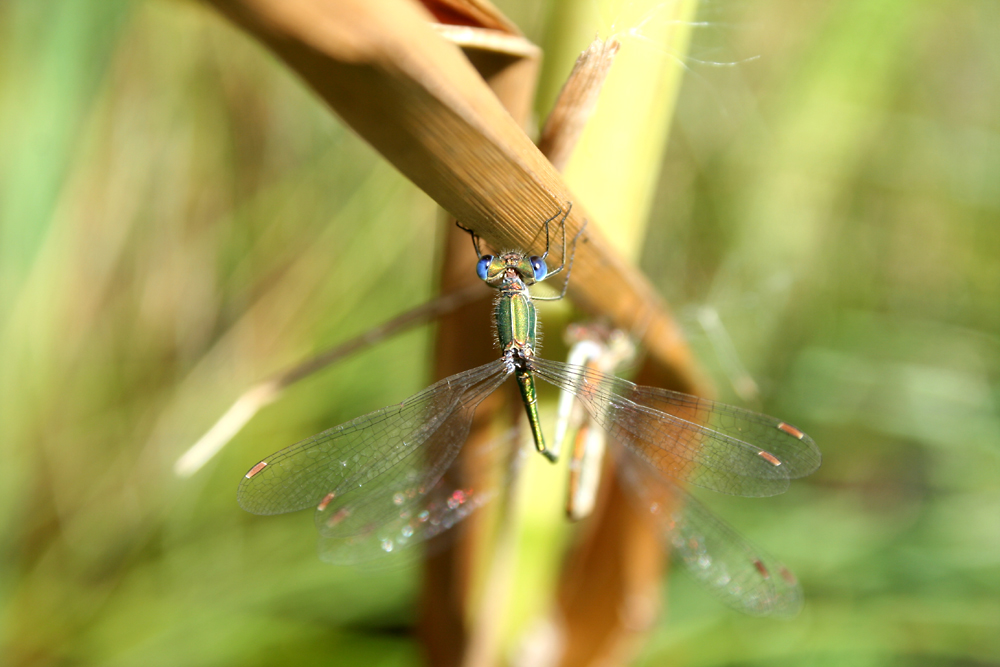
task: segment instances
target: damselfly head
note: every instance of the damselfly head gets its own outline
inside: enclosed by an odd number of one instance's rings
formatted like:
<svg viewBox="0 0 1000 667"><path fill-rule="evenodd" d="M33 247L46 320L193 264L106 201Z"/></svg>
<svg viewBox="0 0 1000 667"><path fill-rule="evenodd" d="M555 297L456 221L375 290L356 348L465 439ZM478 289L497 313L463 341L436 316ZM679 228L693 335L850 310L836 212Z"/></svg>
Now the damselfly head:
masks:
<svg viewBox="0 0 1000 667"><path fill-rule="evenodd" d="M521 282L528 286L544 279L548 274L548 269L544 259L538 256L526 257L523 253L512 251L497 255L483 255L478 261L476 270L479 277L493 287L500 287L505 284Z"/></svg>

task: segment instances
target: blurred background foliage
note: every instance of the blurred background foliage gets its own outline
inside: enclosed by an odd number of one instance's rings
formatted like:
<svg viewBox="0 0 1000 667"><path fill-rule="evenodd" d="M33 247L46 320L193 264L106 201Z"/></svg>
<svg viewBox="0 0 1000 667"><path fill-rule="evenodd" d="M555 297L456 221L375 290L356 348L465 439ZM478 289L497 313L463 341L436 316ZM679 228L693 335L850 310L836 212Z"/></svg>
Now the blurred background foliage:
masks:
<svg viewBox="0 0 1000 667"><path fill-rule="evenodd" d="M411 394L429 382L429 330L412 331L302 383L251 423L214 462L189 481L173 477L172 463L251 382L432 297L438 250L438 214L433 204L348 131L266 52L201 4L163 0L10 0L0 5L0 553L0 622L4 663L14 665L419 664L419 650L406 634L417 589L416 571L400 567L371 575L320 563L306 514L260 519L243 513L235 503L235 485L250 464L286 444ZM713 508L798 573L807 594L806 609L792 622L746 618L719 605L682 572L670 579L665 615L638 664L938 665L1000 664L1000 6L991 0L933 3L902 0L703 2L690 54L681 58L633 38L624 44L687 69L641 264L673 306L725 400L780 416L810 432L825 452L822 470L777 499L706 498ZM500 7L544 48L553 15L544 3L506 1Z"/></svg>

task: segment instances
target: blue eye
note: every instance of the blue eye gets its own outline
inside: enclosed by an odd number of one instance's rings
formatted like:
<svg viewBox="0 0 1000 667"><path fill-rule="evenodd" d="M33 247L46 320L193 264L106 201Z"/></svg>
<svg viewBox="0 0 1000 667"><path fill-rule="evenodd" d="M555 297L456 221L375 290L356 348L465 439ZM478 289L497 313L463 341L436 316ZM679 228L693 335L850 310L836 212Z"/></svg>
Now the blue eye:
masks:
<svg viewBox="0 0 1000 667"><path fill-rule="evenodd" d="M484 255L478 261L476 269L477 274L483 281L487 280L488 270L489 266L493 260L493 256L489 255Z"/></svg>
<svg viewBox="0 0 1000 667"><path fill-rule="evenodd" d="M544 260L538 256L531 256L529 261L533 271L535 280L540 281L544 280L548 272L547 266Z"/></svg>

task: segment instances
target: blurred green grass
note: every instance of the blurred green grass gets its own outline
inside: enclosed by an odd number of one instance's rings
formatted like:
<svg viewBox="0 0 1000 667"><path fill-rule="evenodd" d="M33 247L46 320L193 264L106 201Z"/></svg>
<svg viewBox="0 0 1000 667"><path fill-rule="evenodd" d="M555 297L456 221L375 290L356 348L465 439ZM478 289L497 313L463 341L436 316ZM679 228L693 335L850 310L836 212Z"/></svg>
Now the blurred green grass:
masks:
<svg viewBox="0 0 1000 667"><path fill-rule="evenodd" d="M235 484L251 462L297 439L409 395L428 381L429 331L414 332L370 350L295 388L255 420L215 462L190 481L172 477L172 462L249 383L423 301L433 293L437 242L435 206L343 127L271 57L207 9L185 2L12 0L0 6L0 607L5 663L31 665L416 664L420 653L397 629L410 623L417 582L409 570L366 576L320 563L306 515L256 519L236 507ZM793 568L807 592L806 610L792 622L744 618L722 607L681 572L669 580L667 613L639 664L947 665L1000 663L1000 32L1000 6L992 2L920 3L887 0L826 3L720 1L702 6L709 25L696 32L642 264L681 316L704 364L717 376L721 398L780 416L810 432L824 450L824 468L777 499L705 498L722 516ZM545 33L545 13L512 1L502 7L539 42ZM730 386L740 369L719 345L721 331L760 390L741 399Z"/></svg>

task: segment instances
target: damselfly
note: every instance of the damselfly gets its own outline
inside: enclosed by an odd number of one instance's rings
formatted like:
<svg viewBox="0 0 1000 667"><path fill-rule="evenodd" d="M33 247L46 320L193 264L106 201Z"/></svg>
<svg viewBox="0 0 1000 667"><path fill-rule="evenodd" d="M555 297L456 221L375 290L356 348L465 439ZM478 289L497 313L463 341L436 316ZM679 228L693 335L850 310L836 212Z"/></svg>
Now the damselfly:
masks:
<svg viewBox="0 0 1000 667"><path fill-rule="evenodd" d="M429 538L465 516L485 500L472 489L449 489L440 481L466 441L476 407L512 374L519 385L536 448L553 461L554 457L546 448L537 411L536 376L577 396L593 420L636 461L628 469L640 497L650 496L652 489L675 488L669 479L739 496L770 496L786 491L790 480L809 474L820 465L820 454L812 440L796 427L770 417L685 394L641 386L589 368L544 359L536 355L537 314L528 287L566 270L566 281L557 299L565 295L579 233L567 245L566 220L571 204L544 224L547 251L539 257L515 251L494 255L482 253L479 238L472 232L479 277L498 291L494 317L502 355L498 360L444 379L408 399L323 432L280 451L251 467L237 491L240 506L253 513L267 515L313 508L321 540L321 556L335 562L359 561ZM755 596L761 601L736 604L753 614L781 611L798 589L790 574L773 566L699 505L691 504L695 525L670 519L686 535L709 525L721 551L737 549L744 560L739 571L757 581L736 582L736 590L758 586ZM559 267L547 270L551 224L562 226L562 255ZM713 567L713 574L723 585L728 574Z"/></svg>

